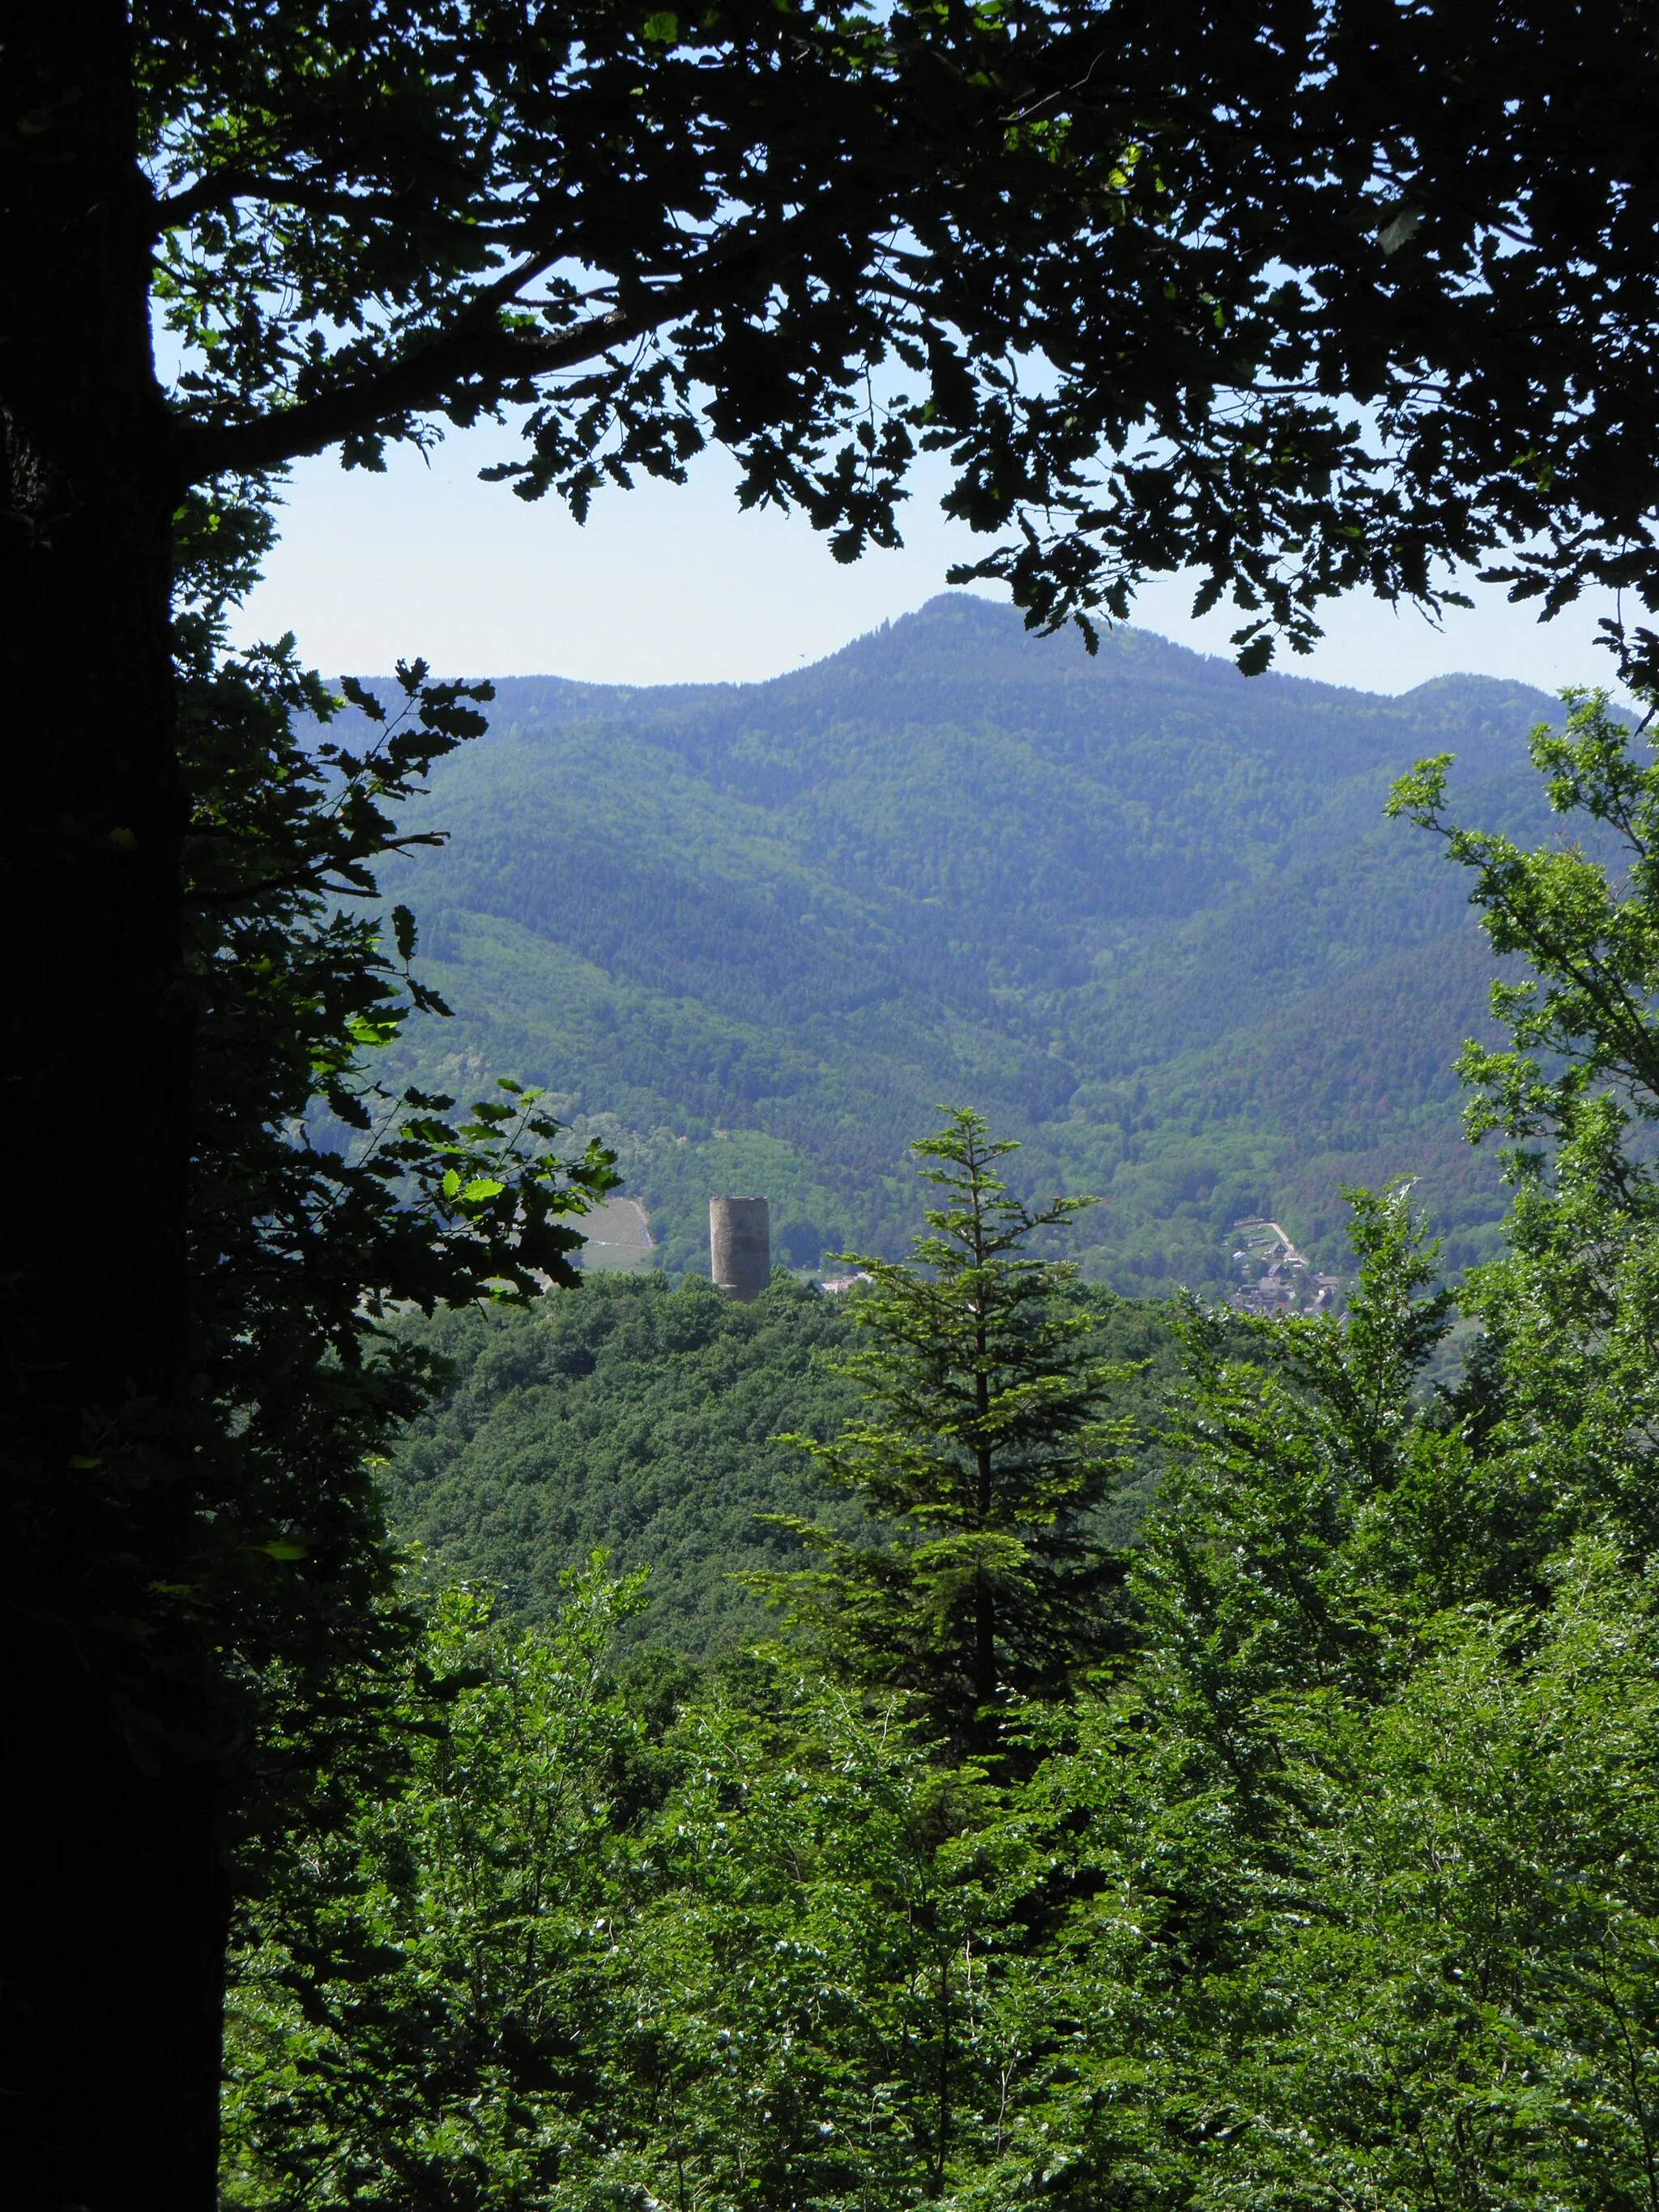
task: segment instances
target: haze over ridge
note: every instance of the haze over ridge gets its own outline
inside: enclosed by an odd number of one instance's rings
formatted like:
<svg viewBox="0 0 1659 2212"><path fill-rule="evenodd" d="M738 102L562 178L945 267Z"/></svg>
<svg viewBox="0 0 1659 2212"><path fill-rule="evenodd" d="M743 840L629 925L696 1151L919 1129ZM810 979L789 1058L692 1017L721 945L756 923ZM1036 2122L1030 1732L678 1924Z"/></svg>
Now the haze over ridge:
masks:
<svg viewBox="0 0 1659 2212"><path fill-rule="evenodd" d="M424 967L458 1011L455 1024L421 1025L401 1064L420 1079L460 1090L501 1072L548 1084L571 1113L614 1130L671 1267L699 1264L710 1188L766 1189L786 1254L805 1263L850 1241L896 1249L915 1221L902 1149L943 1098L972 1100L1025 1141L1021 1173L1104 1197L1084 1232L1090 1270L1133 1291L1224 1281L1228 1225L1243 1213L1273 1211L1321 1257L1340 1257L1339 1183L1414 1170L1459 1261L1486 1248L1502 1208L1494 1161L1462 1144L1450 1058L1482 1018L1491 968L1457 877L1425 839L1381 817L1389 781L1425 751L1456 751L1458 802L1470 818L1535 836L1545 823L1524 738L1557 704L1525 684L1447 676L1390 697L1274 672L1257 678L1141 630L1109 632L1091 659L1077 637L1034 638L1011 611L969 594L948 594L808 667L756 684L621 687L522 676L500 682L489 737L440 768L420 816L453 836L386 879L422 918Z"/></svg>

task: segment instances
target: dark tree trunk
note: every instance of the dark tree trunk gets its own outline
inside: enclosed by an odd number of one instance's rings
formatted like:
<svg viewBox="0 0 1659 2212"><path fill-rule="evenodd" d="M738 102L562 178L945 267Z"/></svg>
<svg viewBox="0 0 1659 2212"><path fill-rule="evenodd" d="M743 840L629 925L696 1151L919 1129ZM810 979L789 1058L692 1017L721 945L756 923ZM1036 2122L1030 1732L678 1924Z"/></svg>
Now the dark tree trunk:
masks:
<svg viewBox="0 0 1659 2212"><path fill-rule="evenodd" d="M217 1845L208 1668L161 1585L189 1553L191 1513L182 1418L189 1014L179 978L180 796L168 653L170 479L167 423L153 368L149 325L149 194L137 165L127 27L119 6L55 0L17 10L0 58L5 113L0 126L0 459L6 473L0 580L5 746L3 937L10 1034L3 1070L5 1143L3 1645L7 1724L0 1906L0 2166L9 2205L105 2212L204 2212L213 2203L225 1886Z"/></svg>
<svg viewBox="0 0 1659 2212"><path fill-rule="evenodd" d="M995 1595L981 1575L975 1592L974 1670L976 1704L981 1710L994 1700L997 1688ZM994 1490L992 1453L981 1446L977 1455L977 1526L981 1532L989 1526ZM981 1428L988 1417L989 1389L983 1365L986 1350L985 1332L981 1326L979 1334L980 1368L975 1379L977 1413Z"/></svg>
<svg viewBox="0 0 1659 2212"><path fill-rule="evenodd" d="M976 1596L974 1668L976 1703L982 1709L995 1698L997 1686L995 1599L990 1589L981 1581Z"/></svg>

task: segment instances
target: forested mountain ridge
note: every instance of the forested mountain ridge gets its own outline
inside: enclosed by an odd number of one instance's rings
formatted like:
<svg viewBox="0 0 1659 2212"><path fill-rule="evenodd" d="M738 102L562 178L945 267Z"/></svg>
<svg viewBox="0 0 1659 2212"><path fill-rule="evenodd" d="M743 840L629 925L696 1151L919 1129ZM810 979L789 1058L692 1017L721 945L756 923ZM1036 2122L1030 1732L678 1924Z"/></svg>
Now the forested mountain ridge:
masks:
<svg viewBox="0 0 1659 2212"><path fill-rule="evenodd" d="M1092 659L1076 638L1036 639L1004 608L953 593L808 669L759 685L622 688L520 678L499 684L489 737L440 768L419 817L452 837L387 881L421 917L425 970L457 1010L456 1024L423 1026L402 1064L451 1090L506 1072L548 1085L568 1111L611 1130L671 1266L696 1265L711 1188L765 1189L786 1253L801 1264L848 1240L894 1249L913 1224L902 1148L943 1098L971 1099L1025 1139L1024 1172L1102 1194L1085 1264L1126 1291L1223 1279L1228 1224L1243 1213L1274 1212L1321 1254L1339 1255L1338 1183L1413 1169L1465 1258L1502 1212L1493 1163L1463 1147L1449 1059L1482 1017L1489 967L1459 883L1426 840L1381 817L1389 781L1424 752L1455 750L1463 814L1530 837L1543 827L1524 735L1554 702L1522 685L1452 677L1389 699L1273 674L1257 678L1133 629L1109 634Z"/></svg>

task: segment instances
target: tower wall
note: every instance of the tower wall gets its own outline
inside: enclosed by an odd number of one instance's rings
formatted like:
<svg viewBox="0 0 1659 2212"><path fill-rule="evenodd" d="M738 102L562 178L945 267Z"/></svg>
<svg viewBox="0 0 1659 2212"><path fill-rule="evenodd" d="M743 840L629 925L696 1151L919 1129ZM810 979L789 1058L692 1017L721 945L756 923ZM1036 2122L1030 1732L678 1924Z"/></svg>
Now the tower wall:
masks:
<svg viewBox="0 0 1659 2212"><path fill-rule="evenodd" d="M752 1196L717 1196L710 1199L710 1234L711 1270L715 1285L743 1302L753 1301L769 1286L770 1274L769 1210L767 1198Z"/></svg>

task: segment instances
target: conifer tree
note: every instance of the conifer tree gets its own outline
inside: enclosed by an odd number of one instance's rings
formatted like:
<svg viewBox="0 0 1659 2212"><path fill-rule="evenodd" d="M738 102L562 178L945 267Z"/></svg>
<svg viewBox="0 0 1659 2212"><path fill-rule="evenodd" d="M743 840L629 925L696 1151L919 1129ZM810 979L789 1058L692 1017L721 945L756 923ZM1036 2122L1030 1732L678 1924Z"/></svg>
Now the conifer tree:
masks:
<svg viewBox="0 0 1659 2212"><path fill-rule="evenodd" d="M851 1537L805 1521L780 1518L821 1555L817 1568L755 1579L789 1607L793 1628L840 1673L922 1694L934 1717L960 1742L981 1739L1002 1692L1060 1695L1102 1648L1110 1629L1105 1599L1118 1569L1091 1535L1091 1516L1119 1468L1127 1424L1107 1414L1112 1387L1127 1371L1091 1356L1093 1316L1069 1291L1076 1266L1033 1256L1030 1242L1093 1201L1059 1197L1038 1212L1009 1194L994 1165L1018 1146L990 1139L982 1116L958 1108L936 1133L913 1145L925 1181L941 1194L908 1263L846 1255L872 1279L851 1305L866 1344L837 1370L862 1385L869 1410L829 1443L793 1436L832 1482L852 1493L884 1530L879 1538Z"/></svg>

